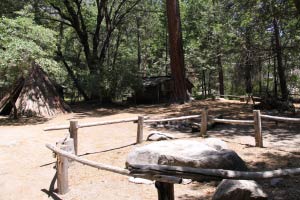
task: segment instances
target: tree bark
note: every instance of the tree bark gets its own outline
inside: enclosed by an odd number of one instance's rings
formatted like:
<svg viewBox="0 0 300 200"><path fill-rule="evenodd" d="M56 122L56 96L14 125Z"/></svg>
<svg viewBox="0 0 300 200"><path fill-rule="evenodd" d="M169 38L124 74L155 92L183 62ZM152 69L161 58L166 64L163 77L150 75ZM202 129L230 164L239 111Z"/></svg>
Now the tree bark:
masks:
<svg viewBox="0 0 300 200"><path fill-rule="evenodd" d="M68 64L65 59L62 53L61 49L61 45L64 32L63 28L63 24L61 22L60 26L59 41L59 43L57 45L57 54L60 59L63 63L68 73L68 74L72 80L74 84L74 85L78 91L84 98L85 101L89 100L89 98L87 94L86 94L84 90L81 86L73 71Z"/></svg>
<svg viewBox="0 0 300 200"><path fill-rule="evenodd" d="M220 53L217 57L218 71L219 88L219 91L220 95L224 95L224 77L223 72L222 59Z"/></svg>
<svg viewBox="0 0 300 200"><path fill-rule="evenodd" d="M273 68L273 72L274 86L273 88L274 92L274 98L277 99L278 97L277 81L277 77L276 62L276 57L274 57L274 59L273 66L274 64Z"/></svg>
<svg viewBox="0 0 300 200"><path fill-rule="evenodd" d="M137 32L137 47L138 45L137 51L138 65L138 69L141 74L142 69L141 68L141 41L140 26L140 20L141 20L139 16L136 18Z"/></svg>
<svg viewBox="0 0 300 200"><path fill-rule="evenodd" d="M247 94L251 94L252 92L252 79L251 75L252 67L252 58L251 53L252 55L251 48L251 41L249 31L248 29L246 32L246 47L245 66L245 80L246 92Z"/></svg>
<svg viewBox="0 0 300 200"><path fill-rule="evenodd" d="M280 42L280 32L278 24L278 21L275 17L273 20L274 33L275 39L275 49L277 60L277 70L279 78L281 91L281 95L283 100L287 100L288 98L288 92L286 80L285 71L283 64L282 55L282 48Z"/></svg>
<svg viewBox="0 0 300 200"><path fill-rule="evenodd" d="M262 95L263 81L262 83L263 78L262 63L260 56L258 59L258 66L259 70L258 74L259 78L259 95L261 96Z"/></svg>
<svg viewBox="0 0 300 200"><path fill-rule="evenodd" d="M173 101L181 103L187 102L188 98L186 86L185 74L184 57L182 41L181 22L180 15L179 4L178 0L167 0L167 15L168 21L169 43L170 51L171 69L172 77L174 85L173 94Z"/></svg>

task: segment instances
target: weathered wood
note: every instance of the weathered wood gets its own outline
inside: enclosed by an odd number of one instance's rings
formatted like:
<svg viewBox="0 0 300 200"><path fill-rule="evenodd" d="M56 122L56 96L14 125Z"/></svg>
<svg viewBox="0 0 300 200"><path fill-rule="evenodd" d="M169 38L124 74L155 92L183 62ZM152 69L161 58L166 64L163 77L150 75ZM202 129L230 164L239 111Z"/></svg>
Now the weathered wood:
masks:
<svg viewBox="0 0 300 200"><path fill-rule="evenodd" d="M207 133L208 117L208 113L207 109L203 109L201 115L201 125L200 129L201 128L200 132L200 136L205 137Z"/></svg>
<svg viewBox="0 0 300 200"><path fill-rule="evenodd" d="M198 115L190 115L192 116L187 116L177 117L171 118L159 119L145 120L144 123L148 123L161 122L176 121L190 119L199 118L202 116Z"/></svg>
<svg viewBox="0 0 300 200"><path fill-rule="evenodd" d="M160 182L175 184L181 184L182 182L182 178L177 177L173 176L158 175L154 175L156 176L153 176L153 179Z"/></svg>
<svg viewBox="0 0 300 200"><path fill-rule="evenodd" d="M143 142L143 128L144 118L143 116L139 116L138 118L137 133L136 143L139 144Z"/></svg>
<svg viewBox="0 0 300 200"><path fill-rule="evenodd" d="M300 168L286 169L282 169L269 171L253 172L235 171L231 170L215 169L203 169L187 167L168 166L162 165L130 165L129 170L122 168L104 164L92 161L82 158L53 146L54 145L46 144L46 147L56 153L88 166L103 170L128 176L142 177L145 178L149 177L153 180L156 175L171 176L190 179L200 179L204 177L207 181L207 178L235 179L239 180L240 179L247 180L268 179L282 177L291 177L300 175Z"/></svg>
<svg viewBox="0 0 300 200"><path fill-rule="evenodd" d="M281 117L275 116L265 115L261 115L261 118L269 120L277 121L282 122L296 123L300 123L300 118L293 118Z"/></svg>
<svg viewBox="0 0 300 200"><path fill-rule="evenodd" d="M238 120L224 119L220 119L216 118L211 120L217 123L233 124L249 125L253 125L254 121L252 120Z"/></svg>
<svg viewBox="0 0 300 200"><path fill-rule="evenodd" d="M71 127L68 125L60 125L62 126L57 126L47 127L42 130L47 131L62 130L68 129Z"/></svg>
<svg viewBox="0 0 300 200"><path fill-rule="evenodd" d="M78 124L78 126L76 127L80 128L96 126L106 125L111 124L121 123L130 122L136 122L139 120L136 118L130 118L126 119L123 119L107 121L97 122L86 123L82 124ZM45 128L44 131L48 131L59 130L69 129L70 126L68 125L62 125L60 126L54 126ZM148 119L149 118L148 116L144 116L144 119Z"/></svg>
<svg viewBox="0 0 300 200"><path fill-rule="evenodd" d="M136 117L134 118L123 119L115 120L108 121L96 122L81 124L79 124L79 128L90 127L95 126L106 125L120 123L130 122L134 122L138 120Z"/></svg>
<svg viewBox="0 0 300 200"><path fill-rule="evenodd" d="M112 172L124 175L129 175L129 170L122 168L116 167L109 165L103 164L93 161L88 160L77 156L68 152L61 150L60 149L49 144L46 144L47 149L48 148L57 154L59 154L63 156L74 160L85 165L87 165L95 168Z"/></svg>
<svg viewBox="0 0 300 200"><path fill-rule="evenodd" d="M75 155L79 154L78 153L78 122L76 121L70 121L70 130L69 128L70 134L70 138L72 138L74 142L74 145Z"/></svg>
<svg viewBox="0 0 300 200"><path fill-rule="evenodd" d="M156 165L130 165L130 173L135 176L139 176L141 174L147 174L153 176L157 175L174 176L189 179L197 180L218 179L227 179L246 180L250 180L269 179L281 177L292 177L300 175L300 168L287 169L283 169L268 171L254 172L238 171L219 169L206 169L176 166Z"/></svg>
<svg viewBox="0 0 300 200"><path fill-rule="evenodd" d="M74 140L71 138L65 138L57 142L56 143L56 147L60 148L61 146L65 146L64 150L70 153L75 154L74 144Z"/></svg>
<svg viewBox="0 0 300 200"><path fill-rule="evenodd" d="M68 166L69 166L68 162L68 158L60 154L57 154L57 162L56 166L57 174L57 183L58 193L61 194L65 194L69 191L68 184ZM66 150L68 146L62 145L59 147L63 150Z"/></svg>
<svg viewBox="0 0 300 200"><path fill-rule="evenodd" d="M245 102L244 101L251 98L257 101L260 101L261 99L261 97L252 96L248 97L250 96L244 96L230 95L215 95L217 96L224 97L224 98L228 97L240 99L241 102Z"/></svg>
<svg viewBox="0 0 300 200"><path fill-rule="evenodd" d="M174 197L174 184L170 183L156 181L155 184L156 189L157 187L158 196L158 200L172 200L176 199Z"/></svg>
<svg viewBox="0 0 300 200"><path fill-rule="evenodd" d="M263 147L263 143L262 130L261 119L260 110L255 110L253 111L254 117L254 121L255 137L255 143L256 147L261 147L261 148Z"/></svg>
<svg viewBox="0 0 300 200"><path fill-rule="evenodd" d="M216 95L218 96L226 98L227 97L236 98L240 98L242 96L232 95Z"/></svg>

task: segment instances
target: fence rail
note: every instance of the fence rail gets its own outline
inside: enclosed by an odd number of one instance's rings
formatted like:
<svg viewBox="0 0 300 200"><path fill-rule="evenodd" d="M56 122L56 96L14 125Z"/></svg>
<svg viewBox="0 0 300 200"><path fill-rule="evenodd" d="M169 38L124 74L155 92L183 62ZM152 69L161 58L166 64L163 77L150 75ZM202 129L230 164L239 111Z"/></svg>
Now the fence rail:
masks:
<svg viewBox="0 0 300 200"><path fill-rule="evenodd" d="M261 115L261 118L269 120L277 121L281 122L294 123L300 123L300 118L292 118L282 117L267 115Z"/></svg>
<svg viewBox="0 0 300 200"><path fill-rule="evenodd" d="M201 115L191 115L189 116L185 116L179 117L169 118L159 119L155 119L145 120L144 123L148 123L161 122L175 121L184 120L190 119L201 118Z"/></svg>
<svg viewBox="0 0 300 200"><path fill-rule="evenodd" d="M157 181L155 184L158 191L159 199L174 199L174 184L180 184L183 178L187 178L195 180L220 179L220 178L233 179L245 179L249 180L266 179L281 177L288 177L300 175L300 168L255 172L246 172L218 169L203 169L186 167L182 167L158 165L132 165L127 169L101 163L85 159L77 156L78 148L78 129L88 127L128 122L137 122L137 134L136 143L142 143L143 139L143 127L144 123L148 123L172 121L183 120L197 118L201 118L201 125L199 122L200 130L199 136L206 136L209 123L223 123L230 124L253 125L255 132L255 145L258 147L263 147L262 126L262 119L263 119L285 122L300 123L300 118L290 118L265 115L261 115L260 110L253 110L253 120L236 120L230 119L208 118L208 109L203 109L200 115L194 115L170 118L146 120L150 117L140 116L137 118L132 118L108 121L97 122L80 124L76 121L70 121L70 125L57 126L44 129L46 131L69 129L71 139L63 143L59 144L60 148L47 144L46 147L57 154L57 163L56 167L57 173L57 181L58 191L61 195L67 193L69 189L68 184L68 175L69 159L91 167L124 175L144 178ZM75 155L69 152L70 149L74 149Z"/></svg>
<svg viewBox="0 0 300 200"><path fill-rule="evenodd" d="M156 181L156 186L161 185L165 187L157 187L159 195L160 194L164 193L167 186L167 189L173 188L170 191L174 197L174 187L173 184L180 184L183 178L188 178L193 180L222 179L238 179L247 180L268 179L282 177L291 177L300 175L300 168L274 170L268 171L250 172L216 169L206 169L176 166L156 165L130 165L128 170L126 169L110 165L100 163L79 157L71 153L66 151L67 147L61 145L61 149L46 143L46 147L57 154L57 166L56 168L57 172L58 190L59 194L64 194L69 191L68 182L68 175L69 159L91 167L127 176L140 177Z"/></svg>
<svg viewBox="0 0 300 200"><path fill-rule="evenodd" d="M121 123L132 122L137 122L138 120L138 118L136 117L134 118L122 119L116 120L104 121L98 122L94 122L79 124L78 123L77 128L81 128L97 126L113 124ZM70 127L70 125L62 125L60 126L54 126L45 128L44 131L51 131L58 130L69 129ZM150 118L148 116L144 116L145 120L146 119Z"/></svg>
<svg viewBox="0 0 300 200"><path fill-rule="evenodd" d="M233 124L249 125L253 125L254 124L254 120L240 120L224 119L218 119L216 118L212 120L217 123Z"/></svg>

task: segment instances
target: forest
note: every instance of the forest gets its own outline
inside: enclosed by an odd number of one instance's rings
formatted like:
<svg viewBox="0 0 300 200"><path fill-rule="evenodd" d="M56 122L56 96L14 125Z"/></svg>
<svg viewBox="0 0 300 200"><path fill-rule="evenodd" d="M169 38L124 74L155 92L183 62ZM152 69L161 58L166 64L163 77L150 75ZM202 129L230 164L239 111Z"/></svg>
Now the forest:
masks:
<svg viewBox="0 0 300 200"><path fill-rule="evenodd" d="M115 102L132 97L134 93L142 88L142 81L144 77L174 76L170 66L170 51L167 10L166 1L154 0L130 0L114 1L100 0L95 1L87 0L24 0L20 1L10 0L1 0L0 17L0 80L1 96L8 91L20 76L26 74L32 62L36 62L59 84L65 88L65 99L72 102L94 100L104 103L109 102ZM300 28L299 19L299 2L290 0L217 1L205 0L183 0L178 2L180 13L179 18L183 52L183 70L180 72L192 82L194 86L190 96L200 99L218 94L253 95L285 100L298 97L300 84L299 73ZM169 16L171 21L176 19Z"/></svg>
<svg viewBox="0 0 300 200"><path fill-rule="evenodd" d="M162 200L300 200L300 192L300 0L104 0L0 0L0 199L26 199L57 200L68 199L149 200L157 199Z"/></svg>

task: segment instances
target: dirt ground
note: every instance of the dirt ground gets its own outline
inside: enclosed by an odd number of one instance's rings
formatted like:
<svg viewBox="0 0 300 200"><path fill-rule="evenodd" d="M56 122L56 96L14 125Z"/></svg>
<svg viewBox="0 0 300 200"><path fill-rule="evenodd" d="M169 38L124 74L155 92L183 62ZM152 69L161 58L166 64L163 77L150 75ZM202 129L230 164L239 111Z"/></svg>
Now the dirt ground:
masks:
<svg viewBox="0 0 300 200"><path fill-rule="evenodd" d="M208 107L210 115L222 114L223 118L238 119L253 119L252 106L234 101L194 101L194 102L182 105L163 105L128 107L112 107L100 108L96 106L86 105L77 106L73 108L74 113L58 116L52 119L22 119L15 121L11 121L5 118L0 118L0 199L12 200L19 199L25 200L36 199L66 199L70 200L93 199L144 200L157 199L157 193L154 185L135 184L128 181L128 177L99 170L73 162L69 170L69 177L70 191L64 195L59 195L52 191L56 187L53 181L55 173L54 167L55 159L50 151L45 147L46 143L53 144L67 135L67 130L47 132L42 131L47 126L68 124L68 121L76 119L79 123L118 119L133 117L140 115L147 115L153 118L157 118L195 114L200 114L201 109ZM263 121L264 148L254 148L254 131L252 126L224 125L217 125L208 132L209 137L216 137L222 139L245 160L250 169L254 171L259 170L300 167L300 125L295 125ZM139 145L135 145L137 124L132 123L117 124L79 129L79 155L87 159L112 165L124 167L127 154L133 149L150 142L145 142ZM300 200L300 177L285 178L273 187L269 180L259 181L272 200ZM175 185L175 199L186 200L196 199L201 200L211 199L215 189L216 182L204 183L194 182L186 185ZM179 138L202 141L202 138L196 137L196 133L184 132L172 130L162 130L166 132L170 132ZM154 129L148 126L144 128L144 139ZM299 113L294 117L300 117Z"/></svg>

